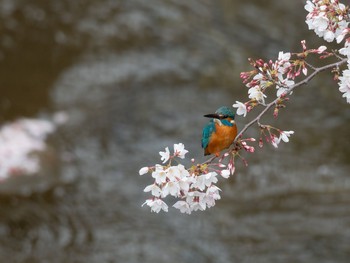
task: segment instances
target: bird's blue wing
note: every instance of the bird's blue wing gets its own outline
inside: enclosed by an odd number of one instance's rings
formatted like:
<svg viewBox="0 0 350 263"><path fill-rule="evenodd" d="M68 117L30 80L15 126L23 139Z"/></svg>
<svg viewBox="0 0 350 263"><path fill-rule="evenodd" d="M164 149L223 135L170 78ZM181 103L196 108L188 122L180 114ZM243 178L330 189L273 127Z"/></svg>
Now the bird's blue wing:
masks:
<svg viewBox="0 0 350 263"><path fill-rule="evenodd" d="M201 143L203 149L204 149L208 146L211 134L215 131L215 123L212 121L210 121L203 129Z"/></svg>
<svg viewBox="0 0 350 263"><path fill-rule="evenodd" d="M233 125L231 122L225 119L223 120L221 120L221 122L223 125L232 127Z"/></svg>

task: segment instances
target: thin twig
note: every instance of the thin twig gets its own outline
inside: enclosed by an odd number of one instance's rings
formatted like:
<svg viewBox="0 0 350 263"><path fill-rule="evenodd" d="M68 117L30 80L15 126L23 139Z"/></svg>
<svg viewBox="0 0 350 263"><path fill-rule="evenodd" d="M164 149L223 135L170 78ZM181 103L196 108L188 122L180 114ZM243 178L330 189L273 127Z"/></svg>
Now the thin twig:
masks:
<svg viewBox="0 0 350 263"><path fill-rule="evenodd" d="M317 68L311 64L305 61L303 62L309 67L315 71L316 69L317 71Z"/></svg>
<svg viewBox="0 0 350 263"><path fill-rule="evenodd" d="M217 158L217 156L215 155L213 156L209 159L202 163L202 165L205 164L211 163L213 160Z"/></svg>

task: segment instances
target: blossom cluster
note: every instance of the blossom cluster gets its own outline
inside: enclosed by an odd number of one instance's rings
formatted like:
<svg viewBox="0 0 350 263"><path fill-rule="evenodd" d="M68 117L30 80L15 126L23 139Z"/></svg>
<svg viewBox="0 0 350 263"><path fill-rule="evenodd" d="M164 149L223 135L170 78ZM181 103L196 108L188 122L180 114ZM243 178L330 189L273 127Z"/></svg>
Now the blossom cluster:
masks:
<svg viewBox="0 0 350 263"><path fill-rule="evenodd" d="M220 199L220 189L215 185L218 181L218 177L219 173L223 178L228 178L230 173L231 172L225 169L220 171L209 171L208 165L194 165L191 169L187 170L182 164L172 165L171 164L175 157L184 158L187 151L182 143L174 144L174 154L171 155L168 146L164 152L160 152L161 159L166 165L157 164L152 167L144 167L140 169L139 174L142 175L150 173L155 182L145 187L144 192L150 192L152 197L146 200L144 204L150 207L152 212L168 211L168 206L164 200L165 197L172 196L173 198L180 199L172 206L175 208L180 210L180 212L189 214L193 211L202 210L202 211L215 205L215 201ZM224 167L223 163L220 167Z"/></svg>
<svg viewBox="0 0 350 263"><path fill-rule="evenodd" d="M305 9L309 12L306 18L306 22L309 29L314 31L319 37L323 37L324 41L331 42L336 39L338 43L341 42L344 36L348 30L348 26L349 22L347 21L349 8L337 0L314 0L306 2Z"/></svg>
<svg viewBox="0 0 350 263"><path fill-rule="evenodd" d="M283 131L279 129L273 127L269 125L262 125L260 126L261 132L261 136L259 140L259 146L262 147L263 147L263 137L265 138L266 142L270 143L274 146L272 147L278 148L279 145L281 141L285 142L285 143L289 142L289 138L293 133L294 135L294 131Z"/></svg>
<svg viewBox="0 0 350 263"><path fill-rule="evenodd" d="M38 156L31 153L42 151L46 149L45 139L49 133L52 133L55 129L54 123L46 120L34 119L19 119L19 120L6 124L0 128L0 180L3 180L13 175L30 174L36 173L40 168Z"/></svg>
<svg viewBox="0 0 350 263"><path fill-rule="evenodd" d="M268 89L273 86L276 90L276 96L278 99L275 103L274 117L277 117L279 109L284 107L283 102L288 100L287 95L291 95L296 84L294 80L302 74L307 77L308 73L308 65L305 60L309 54L319 54L321 57L330 54L326 52L327 47L321 46L316 49L307 49L304 39L301 43L303 50L301 53L293 53L280 51L277 60L274 61L270 60L267 62L261 59L255 60L250 59L250 63L255 69L251 71L241 73L240 76L244 83L248 88L248 97L250 100L244 103L237 100L233 107L237 108L237 115L242 115L245 117L248 111L249 112L258 105L266 106L266 101Z"/></svg>
<svg viewBox="0 0 350 263"><path fill-rule="evenodd" d="M56 130L57 126L64 124L68 119L67 113L62 112L58 112L53 115L51 120L44 119L22 118L9 123L7 123L0 127L0 182L12 176L21 175L29 175L37 173L40 169L40 159L37 153L45 151L47 149L47 145L45 141L48 135Z"/></svg>
<svg viewBox="0 0 350 263"><path fill-rule="evenodd" d="M246 72L242 72L240 76L243 80L243 83L249 88L248 92L248 96L251 101L250 105L251 107L255 106L255 103L265 104L266 90L270 87L274 85L277 90L277 96L279 97L286 93L290 87L294 85L294 78L300 74L300 70L293 72L293 65L290 60L291 58L291 53L285 53L281 51L278 56L278 59L275 61L269 60L271 61L266 62L261 59L255 61L251 60L251 64L255 69L254 71ZM305 74L307 73L303 71Z"/></svg>
<svg viewBox="0 0 350 263"><path fill-rule="evenodd" d="M346 98L347 103L350 103L350 39L348 36L350 32L349 23L350 16L349 14L350 10L349 6L344 5L337 0L314 0L306 2L305 9L309 12L306 18L306 22L310 30L314 30L317 35L324 38L328 42L333 42L335 39L337 43L341 43L345 38L345 43L343 48L339 49L339 53L347 58L348 61L346 69L342 71L342 76L339 77L339 90L343 93L343 97Z"/></svg>
<svg viewBox="0 0 350 263"><path fill-rule="evenodd" d="M347 103L350 103L350 60L348 60L348 68L344 70L343 69L342 76L339 77L340 82L339 83L339 89L343 94L344 92L343 97L345 97L347 101Z"/></svg>

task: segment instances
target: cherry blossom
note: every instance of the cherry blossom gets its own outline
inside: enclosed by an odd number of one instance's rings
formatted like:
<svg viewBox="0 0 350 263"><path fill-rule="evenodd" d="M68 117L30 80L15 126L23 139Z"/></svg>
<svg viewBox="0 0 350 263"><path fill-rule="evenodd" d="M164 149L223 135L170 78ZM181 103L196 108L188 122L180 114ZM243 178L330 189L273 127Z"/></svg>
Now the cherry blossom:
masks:
<svg viewBox="0 0 350 263"><path fill-rule="evenodd" d="M324 38L327 42L331 42L337 39L338 43L343 39L338 36L342 36L347 28L349 23L346 19L347 15L348 8L343 4L337 1L321 0L313 0L311 1L307 1L305 7L304 7L309 13L306 18L306 22L310 30L314 30L317 35Z"/></svg>
<svg viewBox="0 0 350 263"><path fill-rule="evenodd" d="M36 153L45 151L47 147L45 140L49 134L54 132L57 126L55 122L48 120L22 118L10 123L4 124L0 129L0 175L0 180L6 179L13 175L28 175L37 173L40 169L41 166L39 157Z"/></svg>
<svg viewBox="0 0 350 263"><path fill-rule="evenodd" d="M264 98L268 97L263 93L259 87L260 86L256 86L251 88L248 91L249 96L248 97L257 101L261 103L265 103L265 99Z"/></svg>
<svg viewBox="0 0 350 263"><path fill-rule="evenodd" d="M174 152L175 156L178 156L179 158L184 159L185 158L185 154L189 152L185 149L184 148L184 144L182 143L178 143L180 144L174 144Z"/></svg>
<svg viewBox="0 0 350 263"><path fill-rule="evenodd" d="M287 142L285 143L289 142L289 138L291 134L294 134L294 131L281 131L280 133L279 142L282 138L282 141Z"/></svg>
<svg viewBox="0 0 350 263"><path fill-rule="evenodd" d="M143 175L148 173L149 171L149 167L142 167L139 171L139 175Z"/></svg>
<svg viewBox="0 0 350 263"><path fill-rule="evenodd" d="M174 208L179 209L181 213L184 213L191 214L191 210L189 204L185 201L177 201L173 206Z"/></svg>
<svg viewBox="0 0 350 263"><path fill-rule="evenodd" d="M350 58L350 39L348 39L345 43L344 47L340 49L339 48L339 52L341 55L348 56L346 57Z"/></svg>
<svg viewBox="0 0 350 263"><path fill-rule="evenodd" d="M231 175L230 170L226 169L224 170L222 170L220 174L222 177L227 179L228 177L229 179L230 173Z"/></svg>
<svg viewBox="0 0 350 263"><path fill-rule="evenodd" d="M170 156L170 152L168 147L166 147L165 150L165 152L160 151L159 153L161 156L161 162L162 160L164 164L165 163L169 160Z"/></svg>
<svg viewBox="0 0 350 263"><path fill-rule="evenodd" d="M290 141L289 140L290 135L294 134L294 131L279 131L279 136L274 135L276 134L271 134L271 144L276 148L278 148L278 146L280 143L282 141L286 143Z"/></svg>
<svg viewBox="0 0 350 263"><path fill-rule="evenodd" d="M241 102L237 101L236 102L234 105L233 103L233 107L237 108L236 114L239 115L243 115L243 117L246 117L247 113L247 108L245 104Z"/></svg>
<svg viewBox="0 0 350 263"><path fill-rule="evenodd" d="M158 185L157 184L153 184L148 186L144 189L144 192L151 192L153 196L159 197L160 196L162 192Z"/></svg>
<svg viewBox="0 0 350 263"><path fill-rule="evenodd" d="M271 144L276 148L278 148L278 145L280 141L278 137L274 135L272 135L271 138Z"/></svg>
<svg viewBox="0 0 350 263"><path fill-rule="evenodd" d="M316 53L320 54L323 53L326 49L327 51L327 47L325 46L320 46L317 50L316 48Z"/></svg>
<svg viewBox="0 0 350 263"><path fill-rule="evenodd" d="M284 53L283 51L280 51L278 55L278 61L283 62L281 61L285 62L289 61L291 57L291 53L289 52Z"/></svg>
<svg viewBox="0 0 350 263"><path fill-rule="evenodd" d="M142 206L146 205L150 207L151 207L151 211L154 212L158 213L162 210L166 212L168 212L168 207L166 203L163 200L159 199L149 199L145 201L146 202L142 204Z"/></svg>
<svg viewBox="0 0 350 263"><path fill-rule="evenodd" d="M217 177L218 173L214 167L211 172L208 165L203 164L194 169L186 169L183 164L171 165L172 159L175 157L179 157L183 156L188 152L183 144L179 143L180 144L174 144L174 155L171 155L169 150L169 157L164 165L157 164L152 167L144 167L139 170L139 174L142 175L151 172L154 182L144 188L144 192L152 194L152 198L149 199L141 206L146 205L150 207L152 212L168 211L168 207L163 198L170 196L176 199L180 199L172 206L178 209L183 213L190 213L199 210L203 211L208 207L214 206L216 200L220 199L219 188L214 185L219 181ZM215 167L225 168L227 166L218 162ZM228 178L227 170L223 170L222 177L224 178ZM166 150L164 154L168 155Z"/></svg>
<svg viewBox="0 0 350 263"><path fill-rule="evenodd" d="M179 182L175 181L168 181L165 185L162 190L162 196L165 197L170 194L172 196L178 197L177 196L179 195L181 187L180 189L180 187Z"/></svg>
<svg viewBox="0 0 350 263"><path fill-rule="evenodd" d="M165 183L167 179L167 174L165 170L164 172L164 167L160 165L156 165L156 170L152 172L152 176L155 180L156 183L159 184Z"/></svg>
<svg viewBox="0 0 350 263"><path fill-rule="evenodd" d="M342 72L342 76L339 77L340 82L339 83L339 91L343 93L343 97L346 98L347 103L350 103L350 67L350 61L348 61L348 69L347 69Z"/></svg>

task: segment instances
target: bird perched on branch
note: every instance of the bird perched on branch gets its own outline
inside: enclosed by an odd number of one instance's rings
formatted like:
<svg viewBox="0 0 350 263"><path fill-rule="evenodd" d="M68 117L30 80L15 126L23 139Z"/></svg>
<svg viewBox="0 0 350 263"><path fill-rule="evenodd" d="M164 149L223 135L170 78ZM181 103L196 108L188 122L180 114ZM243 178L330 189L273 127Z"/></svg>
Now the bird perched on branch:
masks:
<svg viewBox="0 0 350 263"><path fill-rule="evenodd" d="M225 106L219 108L216 112L212 114L207 114L203 116L205 117L212 118L209 122L203 129L201 143L202 147L204 150L204 155L214 154L218 156L220 155L220 151L230 147L234 140L237 135L237 127L234 120L235 116L235 112L231 109Z"/></svg>

